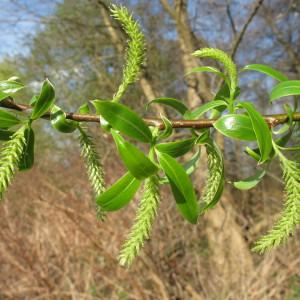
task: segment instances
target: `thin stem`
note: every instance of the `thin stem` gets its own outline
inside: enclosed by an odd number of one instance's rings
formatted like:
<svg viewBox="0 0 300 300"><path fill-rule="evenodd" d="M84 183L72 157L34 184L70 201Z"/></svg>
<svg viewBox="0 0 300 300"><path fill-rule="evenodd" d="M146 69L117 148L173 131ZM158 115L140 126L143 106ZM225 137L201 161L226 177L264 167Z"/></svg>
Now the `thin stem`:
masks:
<svg viewBox="0 0 300 300"><path fill-rule="evenodd" d="M213 126L217 119L210 119L188 120L182 120L178 119L176 120L170 120L173 128L191 128L196 129L209 128ZM100 123L100 118L96 115L81 114L66 112L66 119L82 122L91 122ZM276 114L272 115L267 115L263 116L267 124L272 128L278 125L286 123L289 121L289 116L286 114ZM0 107L8 108L19 111L26 111L33 108L28 105L15 103L11 98L6 98L0 102ZM142 118L148 126L158 127L160 129L164 129L165 126L163 120L160 118ZM293 113L293 121L300 122L300 112ZM41 118L50 119L50 112L46 112Z"/></svg>

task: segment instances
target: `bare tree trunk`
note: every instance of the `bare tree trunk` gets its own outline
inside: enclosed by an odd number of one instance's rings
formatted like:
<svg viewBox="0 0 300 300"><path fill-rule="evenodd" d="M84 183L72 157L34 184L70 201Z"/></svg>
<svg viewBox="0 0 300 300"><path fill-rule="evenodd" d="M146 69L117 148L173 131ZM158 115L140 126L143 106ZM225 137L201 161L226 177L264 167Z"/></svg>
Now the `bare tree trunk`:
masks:
<svg viewBox="0 0 300 300"><path fill-rule="evenodd" d="M206 42L196 37L190 26L188 18L187 7L187 0L175 0L175 7L171 7L167 0L160 0L161 3L165 10L169 13L170 17L174 19L178 33L178 38L181 51L181 61L185 72L187 72L193 68L199 66L199 62L196 58L191 55L197 49L206 45ZM189 75L186 79L187 87L187 98L190 106L194 107L200 103L203 103L210 100L212 95L210 91L210 86L209 82L208 77L201 73Z"/></svg>
<svg viewBox="0 0 300 300"><path fill-rule="evenodd" d="M234 207L230 204L233 200L231 194L228 192L224 192L222 199L222 204L220 203L215 208L208 212L205 216L207 223L206 230L210 247L212 262L212 266L223 279L225 275L227 281L234 283L242 282L245 278L253 269L253 261L248 246L243 237L243 233L240 227L235 220L235 214Z"/></svg>
<svg viewBox="0 0 300 300"><path fill-rule="evenodd" d="M245 242L240 228L234 219L233 206L229 203L233 200L227 195L222 197L222 202L226 202L226 211L220 203L205 216L207 223L206 231L209 243L212 253L212 269L217 271L220 277L226 276L233 282L235 282L243 277L248 272L252 270L253 266L251 255L249 251L248 246ZM187 7L187 0L174 0L175 7L171 7L167 0L159 0L164 8L175 21L178 34L179 43L182 54L181 56L184 72L187 72L193 68L199 66L199 62L190 54L198 48L206 46L205 41L197 38L190 27L188 18ZM199 99L201 104L202 103L211 99L210 85L207 76L201 73L188 77L187 82L188 87L187 94L187 98L190 106L199 105ZM218 134L217 139L221 147L224 148L224 137ZM195 175L198 178L203 178L203 169L198 169Z"/></svg>

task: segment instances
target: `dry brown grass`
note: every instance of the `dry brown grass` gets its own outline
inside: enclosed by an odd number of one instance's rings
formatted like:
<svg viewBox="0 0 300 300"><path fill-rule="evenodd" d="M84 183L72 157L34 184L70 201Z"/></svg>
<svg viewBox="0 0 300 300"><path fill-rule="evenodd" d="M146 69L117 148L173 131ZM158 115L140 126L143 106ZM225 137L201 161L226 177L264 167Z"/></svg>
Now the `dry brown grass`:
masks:
<svg viewBox="0 0 300 300"><path fill-rule="evenodd" d="M231 263L230 273L240 274L241 264L237 263L225 249L234 249L236 240L223 230L231 231L224 225L229 220L238 226L239 242L244 241L247 251L254 239L271 224L272 216L280 209L277 189L266 187L263 195L257 190L253 197L245 199L240 194L233 197L233 201L226 199L222 202L224 220L218 220L211 228L211 220L202 218L197 226L192 226L184 222L176 211L167 189L163 191L161 209L151 239L147 244L141 256L129 270L118 266L116 258L125 235L133 220L135 204L119 212L109 215L107 221L103 223L96 219L92 202L91 192L87 184L84 168L79 160L74 158L69 165L53 164L49 170L44 166L36 167L29 172L18 174L17 178L0 207L0 299L75 299L156 299L234 300L239 299L259 300L264 299L291 299L291 278L300 278L300 241L295 238L286 246L263 257L247 253L251 260L251 267L245 276L231 276L225 264ZM111 182L121 174L118 162L111 159L108 177ZM219 253L226 253L226 262L212 256L217 252L210 248L220 246ZM208 232L216 237L215 245L212 244L213 239L206 237ZM271 207L269 203L276 203L276 207ZM224 237L221 245L219 237Z"/></svg>

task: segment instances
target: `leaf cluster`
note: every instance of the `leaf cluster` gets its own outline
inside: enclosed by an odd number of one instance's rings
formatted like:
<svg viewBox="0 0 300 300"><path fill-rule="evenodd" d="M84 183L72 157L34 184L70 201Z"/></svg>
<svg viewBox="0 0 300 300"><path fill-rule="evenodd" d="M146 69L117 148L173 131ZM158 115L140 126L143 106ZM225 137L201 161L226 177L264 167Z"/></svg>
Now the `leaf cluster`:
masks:
<svg viewBox="0 0 300 300"><path fill-rule="evenodd" d="M255 148L245 147L245 153L253 159L259 168L255 174L247 178L228 183L241 190L253 188L263 180L268 164L276 157L280 159L285 185L285 203L282 216L269 233L257 242L254 250L262 252L280 244L291 234L299 222L300 214L300 172L299 163L289 160L284 156L283 151L299 151L299 147L284 147L290 140L296 126L292 116L297 108L297 100L294 106L283 106L289 119L286 125L277 132L268 126L265 120L252 102L239 100L239 74L236 66L229 55L219 49L205 48L192 53L201 59L210 58L222 64L224 71L210 66L196 67L186 75L196 72L211 72L222 78L223 84L212 100L192 110L187 107L181 100L167 97L154 98L148 105L165 105L172 109L184 120L196 120L206 115L207 118L218 118L211 129L190 129L185 139L175 139L171 121L163 115L164 130L148 126L142 118L133 110L120 102L129 85L137 80L145 56L144 37L138 24L124 7L112 5L111 9L113 17L120 22L129 38L126 53L126 61L123 73L123 80L111 101L96 100L90 101L101 121L101 129L111 135L119 155L126 169L126 173L111 186L105 189L103 168L92 137L84 126L67 118L66 114L55 102L55 88L47 78L43 84L39 95L33 95L31 102L32 110L29 116L23 118L5 110L0 110L0 139L5 141L0 154L0 196L2 197L17 169L22 170L29 170L34 165L34 132L31 124L41 118L50 116L51 126L56 130L64 134L78 133L82 157L86 165L87 174L95 194L97 209L100 215L118 210L128 205L143 184L144 190L132 228L122 248L119 258L121 264L129 266L140 252L145 240L149 238L152 225L157 214L160 186L167 184L171 189L177 208L183 219L192 224L197 224L199 217L215 206L221 198L226 178L223 155L214 138L215 131L228 138L257 143ZM282 73L268 66L254 63L243 68L241 72L256 71L272 77L279 82L270 92L270 102L275 101L287 96L296 96L300 94L300 80L290 80ZM190 175L198 168L200 153L203 148L207 151L207 162L208 176L200 198L196 194ZM16 77L0 82L0 101L12 95L24 87ZM91 110L86 102L77 111L82 114L87 114Z"/></svg>

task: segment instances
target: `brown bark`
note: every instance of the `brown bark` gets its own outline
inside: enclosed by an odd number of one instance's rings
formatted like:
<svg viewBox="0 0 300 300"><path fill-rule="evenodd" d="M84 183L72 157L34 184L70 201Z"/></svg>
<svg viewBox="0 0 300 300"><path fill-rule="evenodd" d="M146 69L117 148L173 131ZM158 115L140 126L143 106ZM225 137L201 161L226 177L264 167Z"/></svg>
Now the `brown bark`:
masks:
<svg viewBox="0 0 300 300"><path fill-rule="evenodd" d="M175 21L178 34L178 39L181 52L181 61L185 74L193 68L199 66L199 62L196 58L191 55L194 51L202 47L206 46L206 42L202 39L196 37L190 26L189 21L187 10L187 0L175 0L175 7L171 7L167 0L159 0L164 8L169 14L171 18ZM201 73L197 73L186 77L187 89L187 98L189 103L192 108L211 99L212 95L210 91L210 87L207 76Z"/></svg>
<svg viewBox="0 0 300 300"><path fill-rule="evenodd" d="M242 230L235 220L235 214L234 209L231 203L233 200L229 192L224 192L222 199L223 206L220 204L206 214L205 218L207 222L206 230L210 247L213 267L222 277L226 276L227 281L234 283L242 282L253 268L253 263L249 248L244 239Z"/></svg>
<svg viewBox="0 0 300 300"><path fill-rule="evenodd" d="M207 128L213 127L214 122L218 119L201 119L199 120L170 120L173 128L192 128L196 129ZM81 122L90 122L99 123L100 121L99 116L95 115L73 113L69 112L65 112L66 118L70 120ZM3 107L19 111L26 111L32 109L32 107L25 104L15 103L11 97L9 97L0 101L0 107ZM263 116L265 120L270 127L274 127L280 124L288 123L290 117L286 114L278 114L274 115ZM164 129L164 124L162 119L156 118L143 118L144 122L149 126L154 126L160 129ZM293 121L300 121L300 112L293 113ZM46 112L41 118L50 119L50 112Z"/></svg>

